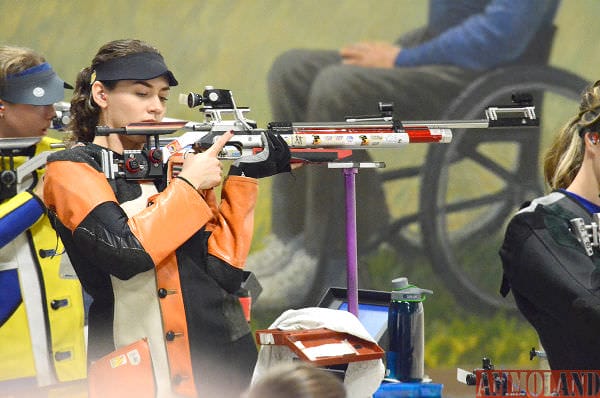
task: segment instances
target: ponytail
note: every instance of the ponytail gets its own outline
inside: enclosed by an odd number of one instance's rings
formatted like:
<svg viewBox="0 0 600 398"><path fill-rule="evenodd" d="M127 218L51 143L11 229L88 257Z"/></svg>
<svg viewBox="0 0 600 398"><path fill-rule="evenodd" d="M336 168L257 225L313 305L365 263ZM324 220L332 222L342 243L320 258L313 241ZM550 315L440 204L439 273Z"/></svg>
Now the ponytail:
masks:
<svg viewBox="0 0 600 398"><path fill-rule="evenodd" d="M86 67L80 71L77 77L76 85L71 102L70 108L72 117L69 126L72 136L70 140L74 141L87 142L93 141L95 134L95 129L98 123L100 111L99 107L95 104L91 98L91 86L90 81L92 72L90 67Z"/></svg>
<svg viewBox="0 0 600 398"><path fill-rule="evenodd" d="M562 128L552 143L544 158L544 171L545 181L551 189L566 189L572 182L579 171L584 157L584 140L585 133L592 131L598 131L600 128L600 81L598 81L587 87L583 93L578 115L569 120L566 125Z"/></svg>

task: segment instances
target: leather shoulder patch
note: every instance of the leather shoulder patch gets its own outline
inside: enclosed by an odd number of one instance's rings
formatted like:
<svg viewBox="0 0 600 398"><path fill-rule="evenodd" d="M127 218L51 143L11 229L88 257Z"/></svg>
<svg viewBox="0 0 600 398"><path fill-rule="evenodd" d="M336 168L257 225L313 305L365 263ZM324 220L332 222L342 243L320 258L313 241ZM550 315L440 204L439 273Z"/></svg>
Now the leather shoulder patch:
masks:
<svg viewBox="0 0 600 398"><path fill-rule="evenodd" d="M50 155L47 160L48 163L56 161L69 161L88 164L98 171L102 172L102 148L94 144L88 144L76 146L66 150L58 151Z"/></svg>

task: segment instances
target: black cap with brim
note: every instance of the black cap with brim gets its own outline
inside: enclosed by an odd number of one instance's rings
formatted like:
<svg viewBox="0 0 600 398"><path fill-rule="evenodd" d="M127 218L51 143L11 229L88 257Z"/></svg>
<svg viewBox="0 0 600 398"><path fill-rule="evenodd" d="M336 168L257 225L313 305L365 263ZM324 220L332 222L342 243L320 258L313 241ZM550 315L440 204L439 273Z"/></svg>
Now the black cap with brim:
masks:
<svg viewBox="0 0 600 398"><path fill-rule="evenodd" d="M168 80L170 86L177 86L178 82L171 71L167 67L162 56L160 54L152 52L142 52L108 60L95 67L93 78L94 80L101 81L136 80L149 80L164 75Z"/></svg>
<svg viewBox="0 0 600 398"><path fill-rule="evenodd" d="M0 88L0 99L13 103L20 104L40 105L44 106L53 104L64 99L64 88L72 89L73 87L61 79L52 69L49 64L45 63L14 75L8 75L4 83Z"/></svg>

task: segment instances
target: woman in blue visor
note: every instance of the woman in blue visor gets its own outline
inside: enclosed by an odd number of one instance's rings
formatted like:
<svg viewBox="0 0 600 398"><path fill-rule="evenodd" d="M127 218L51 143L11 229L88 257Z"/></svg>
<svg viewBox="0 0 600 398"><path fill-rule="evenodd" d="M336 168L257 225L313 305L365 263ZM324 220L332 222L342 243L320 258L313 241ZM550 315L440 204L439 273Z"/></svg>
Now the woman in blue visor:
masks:
<svg viewBox="0 0 600 398"><path fill-rule="evenodd" d="M84 327L84 314L81 285L70 268L62 244L51 226L41 199L42 179L45 155L58 140L46 136L56 113L53 105L62 100L65 88L72 88L63 81L41 55L28 48L2 45L0 49L0 390L5 391L10 385L36 387L85 378L86 370Z"/></svg>

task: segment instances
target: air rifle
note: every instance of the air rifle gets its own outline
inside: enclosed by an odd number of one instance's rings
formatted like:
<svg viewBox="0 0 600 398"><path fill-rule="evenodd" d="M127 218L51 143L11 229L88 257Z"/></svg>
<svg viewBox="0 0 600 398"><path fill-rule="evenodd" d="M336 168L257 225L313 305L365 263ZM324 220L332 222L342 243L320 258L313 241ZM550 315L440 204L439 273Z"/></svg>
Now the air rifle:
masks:
<svg viewBox="0 0 600 398"><path fill-rule="evenodd" d="M333 161L350 154L351 150L396 148L412 143L449 143L452 139L452 128L479 128L535 126L539 124L530 95L513 95L513 105L505 106L491 106L486 109L486 119L481 120L435 121L399 121L392 118L393 104L379 102L380 115L349 117L343 122L300 123L294 122L272 122L268 124L267 129L282 136L291 149L293 158L299 161ZM233 131L235 135L229 142L223 154L224 158L233 158L245 155L263 146L259 135L263 130L257 129L254 121L247 119L244 115L250 108L237 108L231 91L207 87L202 95L191 93L187 95L187 105L192 108L201 105L200 111L204 114L204 122L189 122L185 128L191 130L176 139L176 143L165 148L171 153L190 145L204 149L210 147L217 137L227 131ZM338 152L345 151L343 155Z"/></svg>
<svg viewBox="0 0 600 398"><path fill-rule="evenodd" d="M199 153L211 146L220 135L231 130L234 134L218 157L224 159L235 159L262 150L261 134L267 130L281 136L291 148L293 162L314 163L332 162L349 156L354 150L399 148L411 143L451 143L453 129L479 129L517 127L531 127L539 125L530 94L516 94L512 96L513 104L502 106L488 106L485 110L486 119L468 120L421 121L400 121L393 118L393 104L379 103L380 115L348 117L344 122L323 122L317 123L295 122L270 122L265 129L258 129L255 121L248 119L245 115L250 109L236 105L231 91L207 86L202 94L190 93L183 97L190 108L200 107L205 119L200 122L175 120L159 123L138 123L115 129L102 127L97 127L97 134L104 135L115 133L129 135L148 135L148 149L140 151L125 151L125 160L120 163L112 159L107 159L107 177L112 178L119 176L131 179L147 179L162 175L161 165L170 163L169 169L175 170L183 161L183 153L192 150ZM178 137L159 137L174 133L179 130L186 131Z"/></svg>

